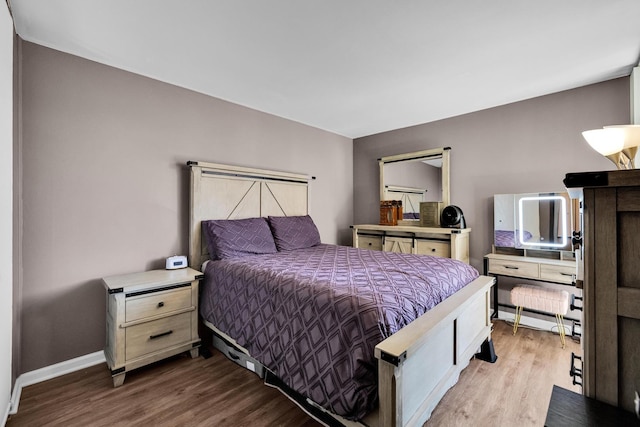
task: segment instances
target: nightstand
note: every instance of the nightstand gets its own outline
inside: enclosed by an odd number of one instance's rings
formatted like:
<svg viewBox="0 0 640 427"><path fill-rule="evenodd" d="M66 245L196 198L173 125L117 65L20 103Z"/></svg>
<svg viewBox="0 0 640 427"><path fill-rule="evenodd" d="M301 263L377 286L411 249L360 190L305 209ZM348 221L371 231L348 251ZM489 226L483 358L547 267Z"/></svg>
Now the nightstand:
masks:
<svg viewBox="0 0 640 427"><path fill-rule="evenodd" d="M193 359L198 356L200 341L198 334L198 281L204 277L202 273L190 268L174 270L157 270L102 278L107 291L105 358L113 378L114 388L123 385L126 372L182 352L189 351Z"/></svg>

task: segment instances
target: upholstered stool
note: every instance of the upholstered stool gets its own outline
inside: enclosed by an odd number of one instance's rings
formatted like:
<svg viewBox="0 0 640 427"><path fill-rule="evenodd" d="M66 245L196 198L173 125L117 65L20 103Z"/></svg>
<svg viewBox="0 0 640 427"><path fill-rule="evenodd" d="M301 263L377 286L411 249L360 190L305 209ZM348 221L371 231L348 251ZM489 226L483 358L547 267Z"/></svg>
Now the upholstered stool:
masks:
<svg viewBox="0 0 640 427"><path fill-rule="evenodd" d="M515 336L519 324L523 308L531 309L555 314L561 341L563 349L565 347L565 332L563 320L563 316L567 313L569 306L569 296L568 292L561 290L554 290L532 285L518 285L511 290L511 302L516 308L513 332Z"/></svg>

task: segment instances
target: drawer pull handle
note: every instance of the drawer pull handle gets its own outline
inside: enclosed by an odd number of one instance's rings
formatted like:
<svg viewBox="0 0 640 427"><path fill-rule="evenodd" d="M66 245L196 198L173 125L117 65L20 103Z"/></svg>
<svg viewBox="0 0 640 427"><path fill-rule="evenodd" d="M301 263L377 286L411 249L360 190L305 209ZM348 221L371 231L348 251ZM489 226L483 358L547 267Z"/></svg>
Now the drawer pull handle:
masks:
<svg viewBox="0 0 640 427"><path fill-rule="evenodd" d="M569 273L560 272L561 275L566 276L573 277L574 275L575 274Z"/></svg>
<svg viewBox="0 0 640 427"><path fill-rule="evenodd" d="M164 307L165 303L164 305L164 301L163 303L162 301L158 303L157 306L159 308L160 308Z"/></svg>
<svg viewBox="0 0 640 427"><path fill-rule="evenodd" d="M577 296L574 294L571 295L570 308L572 310L577 310L582 311L584 307L580 306L576 306L575 303L577 299L577 301L581 301L584 299L581 297Z"/></svg>
<svg viewBox="0 0 640 427"><path fill-rule="evenodd" d="M516 266L513 266L505 265L506 270L507 269L512 269L517 270L520 268Z"/></svg>
<svg viewBox="0 0 640 427"><path fill-rule="evenodd" d="M432 248L431 250L432 252L436 252L436 248Z"/></svg>
<svg viewBox="0 0 640 427"><path fill-rule="evenodd" d="M231 359L235 360L239 360L240 358L239 356L230 351L228 351L228 354Z"/></svg>
<svg viewBox="0 0 640 427"><path fill-rule="evenodd" d="M154 335L152 335L148 338L151 340L163 337L169 335L173 333L173 330L169 330L169 331Z"/></svg>
<svg viewBox="0 0 640 427"><path fill-rule="evenodd" d="M573 320L575 321L572 322L571 335L573 337L580 337L582 336L581 332L576 332L576 327L580 327L580 331L582 327L582 326L580 321Z"/></svg>

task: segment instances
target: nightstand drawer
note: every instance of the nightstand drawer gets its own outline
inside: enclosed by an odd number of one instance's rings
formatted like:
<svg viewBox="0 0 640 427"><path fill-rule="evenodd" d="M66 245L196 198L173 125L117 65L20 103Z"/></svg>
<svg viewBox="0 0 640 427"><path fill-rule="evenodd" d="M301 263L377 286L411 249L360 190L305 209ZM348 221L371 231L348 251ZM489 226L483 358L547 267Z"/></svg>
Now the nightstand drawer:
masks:
<svg viewBox="0 0 640 427"><path fill-rule="evenodd" d="M519 277L524 278L532 278L537 279L539 276L539 265L536 263L532 263L508 260L497 259L489 259L489 265L488 272L495 274Z"/></svg>
<svg viewBox="0 0 640 427"><path fill-rule="evenodd" d="M540 279L546 280L554 282L572 284L575 277L576 271L576 266L571 267L567 266L552 265L540 264Z"/></svg>
<svg viewBox="0 0 640 427"><path fill-rule="evenodd" d="M184 288L146 294L127 298L125 305L125 321L130 322L148 317L160 315L174 311L191 307L192 303L191 287L189 286Z"/></svg>
<svg viewBox="0 0 640 427"><path fill-rule="evenodd" d="M130 360L143 355L168 348L191 340L191 313L188 312L132 326L126 328L126 336L125 340L126 346L126 360Z"/></svg>

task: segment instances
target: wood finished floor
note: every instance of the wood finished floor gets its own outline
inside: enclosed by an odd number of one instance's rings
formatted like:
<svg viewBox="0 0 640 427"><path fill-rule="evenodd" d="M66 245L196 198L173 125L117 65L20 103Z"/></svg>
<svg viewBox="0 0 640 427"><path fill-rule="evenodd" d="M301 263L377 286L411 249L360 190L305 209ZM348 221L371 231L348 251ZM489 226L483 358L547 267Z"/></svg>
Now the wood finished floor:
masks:
<svg viewBox="0 0 640 427"><path fill-rule="evenodd" d="M8 418L7 427L30 426L295 426L315 426L319 425L278 391L266 386L252 373L232 363L217 351L208 359L180 356L128 373L123 387L114 389L106 365L100 365L27 387L22 392L18 413ZM426 426L543 426L553 384L579 392L579 387L572 385L568 374L571 352L581 353L579 345L568 338L566 348L562 350L558 336L547 332L522 329L513 337L511 326L502 321L496 321L493 339L498 361L492 364L474 359L461 375L458 384L451 388L436 408Z"/></svg>

